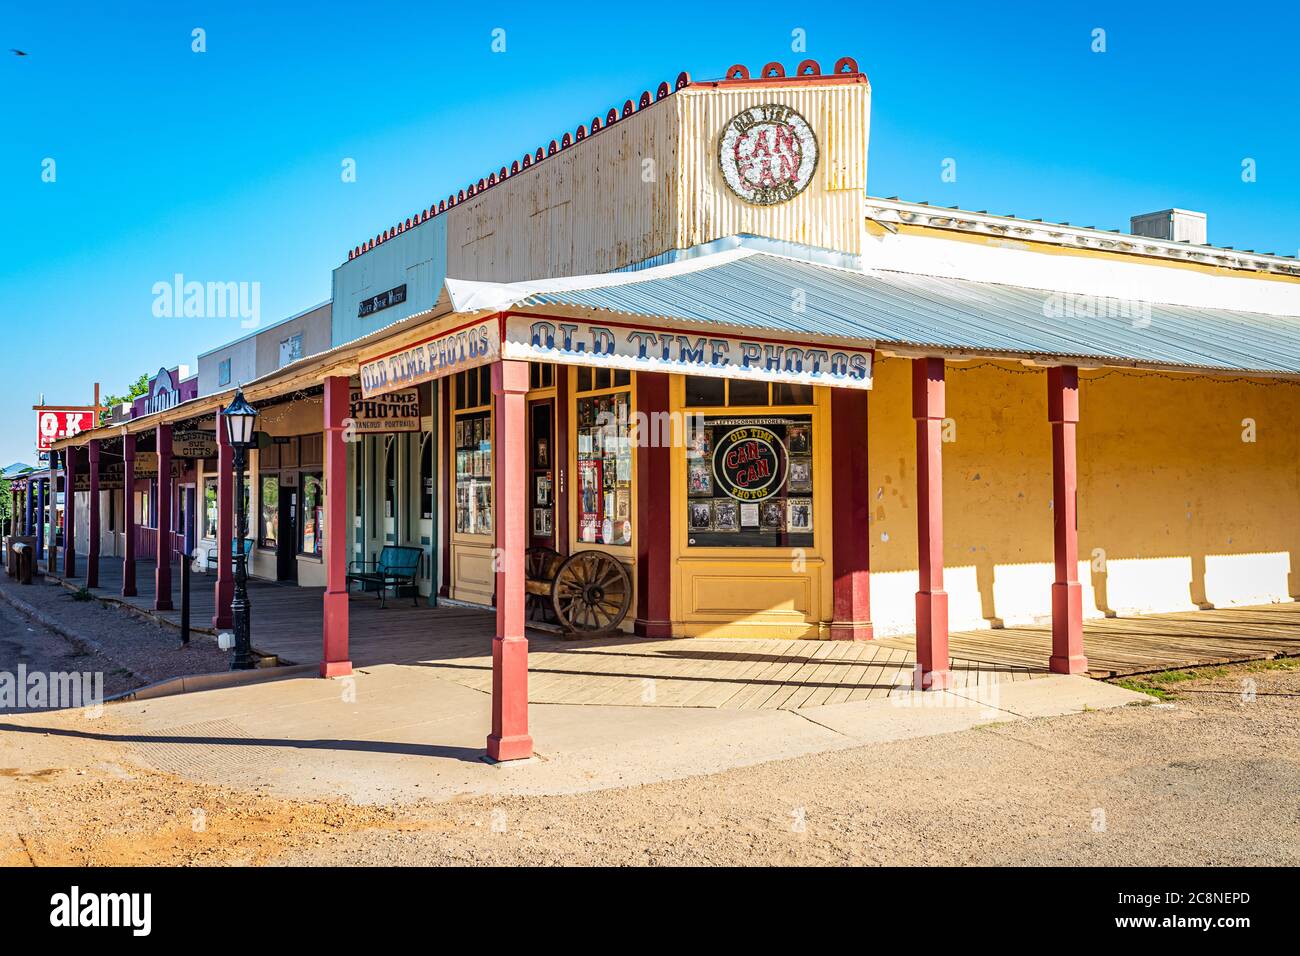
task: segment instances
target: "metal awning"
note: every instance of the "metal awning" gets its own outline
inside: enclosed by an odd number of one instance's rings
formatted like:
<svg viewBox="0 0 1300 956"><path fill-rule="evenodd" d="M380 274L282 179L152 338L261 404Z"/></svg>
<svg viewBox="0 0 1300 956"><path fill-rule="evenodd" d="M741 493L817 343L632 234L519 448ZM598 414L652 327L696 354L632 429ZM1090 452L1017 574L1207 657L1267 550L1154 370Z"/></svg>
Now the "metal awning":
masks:
<svg viewBox="0 0 1300 956"><path fill-rule="evenodd" d="M858 271L743 248L635 273L499 285L448 280L448 291L457 310L573 308L678 322L852 340L871 345L962 354L1078 361L1082 364L1120 364L1287 375L1300 374L1300 317L1110 299L953 278L877 270Z"/></svg>

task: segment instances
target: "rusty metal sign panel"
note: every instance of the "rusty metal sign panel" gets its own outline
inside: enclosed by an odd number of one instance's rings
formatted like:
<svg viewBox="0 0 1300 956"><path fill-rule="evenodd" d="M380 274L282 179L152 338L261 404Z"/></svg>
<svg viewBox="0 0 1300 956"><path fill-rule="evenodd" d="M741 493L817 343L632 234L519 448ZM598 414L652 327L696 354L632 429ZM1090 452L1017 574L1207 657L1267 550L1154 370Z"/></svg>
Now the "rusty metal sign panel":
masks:
<svg viewBox="0 0 1300 956"><path fill-rule="evenodd" d="M747 108L736 114L726 123L719 141L719 161L723 177L730 189L744 201L757 205L774 205L788 201L803 191L810 183L818 162L819 145L813 130L801 114L789 107L776 104L765 104Z"/></svg>

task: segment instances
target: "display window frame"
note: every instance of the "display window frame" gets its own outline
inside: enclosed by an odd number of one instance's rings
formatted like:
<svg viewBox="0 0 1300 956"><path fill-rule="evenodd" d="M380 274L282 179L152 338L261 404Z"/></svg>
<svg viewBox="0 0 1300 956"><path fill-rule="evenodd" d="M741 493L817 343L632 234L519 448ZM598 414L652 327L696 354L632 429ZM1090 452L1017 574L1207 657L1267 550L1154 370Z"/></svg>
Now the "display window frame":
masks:
<svg viewBox="0 0 1300 956"><path fill-rule="evenodd" d="M563 366L569 376L569 386L567 390L568 412L567 494L568 500L568 542L570 554L583 550L601 550L616 556L627 563L635 559L638 536L637 475L638 459L637 448L634 442L630 445L631 460L630 464L629 507L630 537L626 543L610 544L581 540L582 495L579 468L580 453L578 407L581 400L623 394L628 396L629 428L637 406L637 374L630 371L628 384L615 384L582 392L578 391L578 366Z"/></svg>
<svg viewBox="0 0 1300 956"><path fill-rule="evenodd" d="M496 519L495 508L497 495L495 465L497 451L495 436L495 395L488 391L488 404L481 404L482 389L475 398L475 404L459 407L458 400L456 374L447 378L447 387L451 389L451 414L448 422L446 443L450 478L446 506L449 510L449 528L453 542L470 545L494 545L496 536ZM492 423L492 435L488 438L489 446L486 479L489 483L492 517L492 530L485 532L457 531L458 486L457 463L457 433L462 421L482 417L485 412L487 422ZM476 381L481 382L480 376L490 379L492 366L488 365L467 371L476 373Z"/></svg>
<svg viewBox="0 0 1300 956"><path fill-rule="evenodd" d="M202 503L203 523L201 528L200 540L214 540L218 537L219 515L219 479L216 475L205 474L202 479ZM208 488L212 488L212 497L209 501L208 494Z"/></svg>
<svg viewBox="0 0 1300 956"><path fill-rule="evenodd" d="M323 561L328 518L326 517L327 501L325 490L323 470L309 468L298 473L297 489L298 495L298 516L296 532L295 557L318 561ZM307 535L307 488L309 479L313 481L318 489L318 504L316 510L320 515L313 513L313 524L315 528L314 550L309 551L304 548Z"/></svg>
<svg viewBox="0 0 1300 956"><path fill-rule="evenodd" d="M811 404L751 405L686 405L687 375L677 374L670 384L670 411L682 416L697 415L706 418L751 418L809 416L811 436L810 454L806 457L813 468L807 493L783 495L784 500L811 498L812 510L811 543L712 545L691 545L690 503L701 498L690 494L688 448L674 448L672 459L672 502L674 551L679 559L736 560L795 558L821 559L830 539L826 528L831 515L830 470L831 466L829 390L824 387L813 387ZM806 456L789 456L788 451L785 480L788 486L790 460Z"/></svg>
<svg viewBox="0 0 1300 956"><path fill-rule="evenodd" d="M280 482L280 473L278 469L258 471L257 490L257 535L254 543L258 550L273 554L277 551L279 539L278 510L278 498ZM269 543L266 534L267 522L266 503L266 484L273 481L276 487L275 520L275 536Z"/></svg>

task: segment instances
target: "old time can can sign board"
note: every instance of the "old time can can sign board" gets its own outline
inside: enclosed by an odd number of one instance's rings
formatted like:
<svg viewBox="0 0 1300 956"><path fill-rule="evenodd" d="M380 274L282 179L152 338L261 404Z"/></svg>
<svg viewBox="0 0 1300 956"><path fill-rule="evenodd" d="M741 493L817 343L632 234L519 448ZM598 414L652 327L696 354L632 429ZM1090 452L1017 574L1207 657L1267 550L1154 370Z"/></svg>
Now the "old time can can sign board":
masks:
<svg viewBox="0 0 1300 956"><path fill-rule="evenodd" d="M769 428L759 426L733 428L718 439L714 448L713 469L720 490L740 501L757 501L771 496L783 488L788 458L784 444Z"/></svg>
<svg viewBox="0 0 1300 956"><path fill-rule="evenodd" d="M719 161L723 177L730 189L744 201L757 205L775 205L792 199L808 186L817 167L819 146L812 129L804 117L792 108L776 104L764 104L750 107L733 116L724 127L719 143Z"/></svg>

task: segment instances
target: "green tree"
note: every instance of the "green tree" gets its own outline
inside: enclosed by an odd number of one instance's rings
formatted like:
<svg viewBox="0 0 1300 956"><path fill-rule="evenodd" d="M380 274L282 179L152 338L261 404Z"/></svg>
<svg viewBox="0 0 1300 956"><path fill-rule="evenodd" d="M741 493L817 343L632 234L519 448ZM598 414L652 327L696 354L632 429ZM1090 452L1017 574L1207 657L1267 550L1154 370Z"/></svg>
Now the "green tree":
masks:
<svg viewBox="0 0 1300 956"><path fill-rule="evenodd" d="M126 396L108 395L103 401L104 408L101 412L100 425L104 424L109 420L112 410L117 406L125 402L131 402L137 397L147 394L148 390L148 376L145 372L129 387Z"/></svg>

